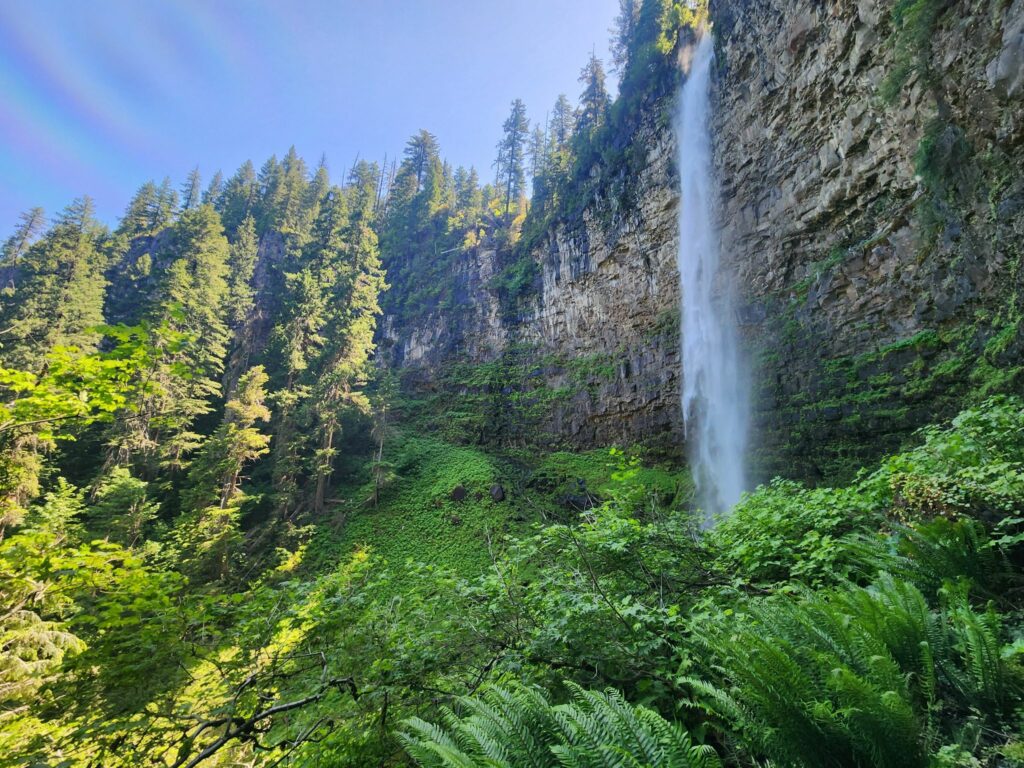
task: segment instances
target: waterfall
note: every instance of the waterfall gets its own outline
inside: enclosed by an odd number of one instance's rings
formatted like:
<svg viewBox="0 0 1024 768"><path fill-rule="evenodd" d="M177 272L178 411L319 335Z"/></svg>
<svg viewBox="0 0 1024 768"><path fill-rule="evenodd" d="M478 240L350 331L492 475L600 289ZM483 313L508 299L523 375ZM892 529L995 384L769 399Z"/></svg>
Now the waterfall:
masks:
<svg viewBox="0 0 1024 768"><path fill-rule="evenodd" d="M704 34L694 52L688 76L680 94L676 124L680 184L678 269L680 273L683 383L682 402L685 432L698 502L707 526L716 516L726 512L738 501L745 486L744 459L749 411L746 378L741 362L729 281L719 274L720 247L715 214L717 193L712 164L710 128L710 81L714 49L711 34Z"/></svg>

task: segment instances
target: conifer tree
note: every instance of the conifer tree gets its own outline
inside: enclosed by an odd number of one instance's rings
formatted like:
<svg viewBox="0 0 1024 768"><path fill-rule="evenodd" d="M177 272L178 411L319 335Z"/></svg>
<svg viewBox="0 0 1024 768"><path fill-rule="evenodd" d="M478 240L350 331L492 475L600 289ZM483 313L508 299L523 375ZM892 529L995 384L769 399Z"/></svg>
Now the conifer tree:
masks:
<svg viewBox="0 0 1024 768"><path fill-rule="evenodd" d="M0 256L0 291L12 294L18 281L19 262L45 226L45 218L43 208L36 207L22 213L19 218L19 223L14 232L4 243Z"/></svg>
<svg viewBox="0 0 1024 768"><path fill-rule="evenodd" d="M181 552L184 570L201 579L226 579L241 540L239 525L239 508L244 496L240 488L241 474L244 466L267 453L271 437L260 431L256 424L270 419L271 414L265 403L267 377L262 367L256 366L240 378L235 396L227 402L221 425L205 442L191 465L184 500L185 514L177 526L174 535Z"/></svg>
<svg viewBox="0 0 1024 768"><path fill-rule="evenodd" d="M194 340L190 353L197 373L209 377L220 373L228 339L227 310L228 285L226 281L228 269L229 249L218 214L209 205L184 212L174 227L167 257L170 263L157 296L156 319L165 322L174 330L191 335Z"/></svg>
<svg viewBox="0 0 1024 768"><path fill-rule="evenodd" d="M380 169L375 162L359 161L355 165L350 173L346 190L347 206L351 214L357 221L368 223L372 221L375 215L375 199L381 173Z"/></svg>
<svg viewBox="0 0 1024 768"><path fill-rule="evenodd" d="M220 215L226 232L231 236L247 216L256 216L256 204L258 197L258 184L255 170L251 161L247 160L227 182L215 205Z"/></svg>
<svg viewBox="0 0 1024 768"><path fill-rule="evenodd" d="M323 223L319 231L319 259L331 266L328 274L331 296L324 335L325 343L318 360L317 380L313 398L320 441L315 457L314 473L316 478L313 506L318 513L324 509L328 484L332 470L342 409L349 407L367 410L368 402L358 385L366 380L366 366L374 346L373 339L377 316L380 312L379 296L384 287L384 273L379 257L377 237L372 228L373 197L376 184L375 174L367 168L360 174L354 174L346 196L352 201L348 221L337 227L339 216Z"/></svg>
<svg viewBox="0 0 1024 768"><path fill-rule="evenodd" d="M173 221L178 209L179 198L177 193L173 188L169 177L165 177L160 186L156 191L156 197L151 222L152 230L158 230L169 225Z"/></svg>
<svg viewBox="0 0 1024 768"><path fill-rule="evenodd" d="M390 253L407 257L432 236L433 215L441 208L443 187L442 181L443 169L436 138L427 131L422 130L409 140L404 151L404 158L391 185L386 217L382 227L382 237Z"/></svg>
<svg viewBox="0 0 1024 768"><path fill-rule="evenodd" d="M472 228L472 237L475 237L475 229L483 211L483 200L477 172L472 166L468 171L460 166L456 171L454 177L454 217L451 224L455 228Z"/></svg>
<svg viewBox="0 0 1024 768"><path fill-rule="evenodd" d="M227 318L233 337L231 356L225 370L224 391L230 395L241 372L247 368L255 352L256 331L259 320L256 316L255 290L253 280L258 257L259 243L254 219L248 215L235 233L235 239L230 248L228 276Z"/></svg>
<svg viewBox="0 0 1024 768"><path fill-rule="evenodd" d="M194 209L200 205L202 193L200 172L198 166L190 172L181 190L181 208L183 211Z"/></svg>
<svg viewBox="0 0 1024 768"><path fill-rule="evenodd" d="M525 104L518 98L512 102L510 114L503 126L504 136L497 146L498 154L495 163L497 184L505 191L505 216L508 218L513 200L518 201L524 192L525 184L524 162L529 132L529 122L527 118Z"/></svg>
<svg viewBox="0 0 1024 768"><path fill-rule="evenodd" d="M610 106L610 98L606 88L604 70L600 59L593 54L580 74L579 81L584 87L580 100L579 112L576 127L577 136L582 137L585 141L589 141L596 130L605 123Z"/></svg>
<svg viewBox="0 0 1024 768"><path fill-rule="evenodd" d="M154 263L153 248L159 234L168 223L161 218L160 189L150 180L141 186L127 206L125 213L107 245L110 255L107 276L109 284L104 310L107 322L135 324L148 312L144 299L151 295L159 281L161 264Z"/></svg>
<svg viewBox="0 0 1024 768"><path fill-rule="evenodd" d="M230 247L228 275L228 316L230 326L234 329L240 328L248 317L253 308L254 292L252 281L257 261L259 244L254 219L247 215L235 235L235 240Z"/></svg>
<svg viewBox="0 0 1024 768"><path fill-rule="evenodd" d="M276 209L269 212L271 222L283 232L296 234L303 242L308 235L312 220L312 215L306 216L306 212L311 212L319 203L319 197L315 194L307 199L308 170L304 160L298 154L292 145L280 165L279 185L274 202ZM327 172L324 165L318 179L326 192Z"/></svg>
<svg viewBox="0 0 1024 768"><path fill-rule="evenodd" d="M204 444L190 467L185 507L196 512L214 504L220 509L225 509L237 501L242 470L245 465L265 454L269 449L270 437L260 432L256 423L269 421L271 414L266 405L266 387L268 377L262 366L256 366L240 377L234 396L226 402L223 422Z"/></svg>
<svg viewBox="0 0 1024 768"><path fill-rule="evenodd" d="M636 36L640 19L642 0L619 0L619 13L615 18L613 27L609 31L611 35L610 47L611 59L611 70L621 75L628 69L630 58L630 49Z"/></svg>
<svg viewBox="0 0 1024 768"><path fill-rule="evenodd" d="M220 198L223 192L224 184L223 173L219 170L217 170L208 185L202 196L201 203L205 205L212 205L215 207L219 204Z"/></svg>
<svg viewBox="0 0 1024 768"><path fill-rule="evenodd" d="M2 249L2 265L7 266L14 265L25 253L45 226L45 218L43 209L39 207L34 207L22 213L19 218L19 222L14 232L5 242Z"/></svg>
<svg viewBox="0 0 1024 768"><path fill-rule="evenodd" d="M36 371L41 367L48 353L58 346L76 346L87 351L95 347L98 337L93 328L103 322L103 305L106 282L104 276L105 260L97 245L104 229L94 220L92 201L86 197L77 200L66 208L46 235L30 246L20 258L19 283L13 292L0 295L0 363L8 367Z"/></svg>
<svg viewBox="0 0 1024 768"><path fill-rule="evenodd" d="M229 249L217 214L210 205L183 212L168 234L167 242L157 258L168 267L159 276L148 318L152 326L163 328L165 334L182 339L166 357L154 361L150 376L160 388L159 397L145 409L147 416L120 423L110 437L108 463L119 466L133 460L148 479L163 470L177 471L183 467L187 454L198 445L199 436L190 431L196 418L210 411L214 399L220 392L220 381L229 335L226 304L228 289L226 280Z"/></svg>
<svg viewBox="0 0 1024 768"><path fill-rule="evenodd" d="M567 149L572 138L575 128L575 112L565 94L560 94L553 108L549 122L548 133L554 150L559 152Z"/></svg>
<svg viewBox="0 0 1024 768"><path fill-rule="evenodd" d="M160 504L151 498L148 483L132 476L127 467L115 467L101 482L95 494L95 501L89 512L89 527L96 533L128 547L134 547L143 541L146 529L157 516Z"/></svg>
<svg viewBox="0 0 1024 768"><path fill-rule="evenodd" d="M544 130L540 125L536 125L531 134L527 153L529 158L531 181L535 182L545 171L548 155L548 141Z"/></svg>
<svg viewBox="0 0 1024 768"><path fill-rule="evenodd" d="M288 519L296 510L300 502L303 459L308 432L308 417L307 401L309 391L307 371L324 344L323 329L329 304L321 280L309 266L300 272L285 275L285 292L281 316L270 337L270 359L277 361L278 375L274 394L275 410L272 482L276 499L276 506L282 519Z"/></svg>
<svg viewBox="0 0 1024 768"><path fill-rule="evenodd" d="M167 222L160 223L158 216L159 212L158 193L157 187L153 181L148 181L139 188L129 203L114 235L123 238L125 248L132 239L140 236L152 234Z"/></svg>

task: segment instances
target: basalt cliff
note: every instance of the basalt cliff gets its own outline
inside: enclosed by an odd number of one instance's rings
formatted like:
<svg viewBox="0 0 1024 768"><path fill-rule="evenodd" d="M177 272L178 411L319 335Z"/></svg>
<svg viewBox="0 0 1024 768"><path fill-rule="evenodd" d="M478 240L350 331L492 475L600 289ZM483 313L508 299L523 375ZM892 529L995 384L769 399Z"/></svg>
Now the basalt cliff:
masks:
<svg viewBox="0 0 1024 768"><path fill-rule="evenodd" d="M752 373L755 413L753 464L757 476L841 477L848 468L901 443L919 426L979 398L1019 388L1024 335L1020 329L1024 220L1024 0L812 2L808 0L717 0L711 9L716 45L713 133L719 182L723 251L738 297L738 321ZM525 296L510 304L495 281L508 259L499 247L477 246L458 255L445 277L454 287L454 304L408 320L384 317L380 348L414 391L456 400L474 385L445 373L452 366L505 365L506 381L491 381L489 418L499 438L515 433L518 418L540 418L549 442L580 446L642 442L676 456L681 454L678 245L673 103L670 94L647 106L630 141L642 150L642 162L628 180L629 196L596 192L580 212L553 222L529 253L535 275ZM596 163L591 174L614 190L623 170ZM675 54L685 74L690 46L684 40Z"/></svg>

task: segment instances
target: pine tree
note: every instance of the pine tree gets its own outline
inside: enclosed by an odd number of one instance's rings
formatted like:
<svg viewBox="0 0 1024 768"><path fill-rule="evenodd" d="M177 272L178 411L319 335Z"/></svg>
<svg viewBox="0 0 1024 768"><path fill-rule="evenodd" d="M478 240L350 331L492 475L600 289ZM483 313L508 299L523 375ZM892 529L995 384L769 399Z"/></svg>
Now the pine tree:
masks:
<svg viewBox="0 0 1024 768"><path fill-rule="evenodd" d="M208 205L218 206L224 187L224 181L222 172L217 170L203 194L201 204Z"/></svg>
<svg viewBox="0 0 1024 768"><path fill-rule="evenodd" d="M171 224L178 210L178 194L173 188L169 177L165 177L160 186L156 191L156 197L152 214L151 225L153 230L158 230Z"/></svg>
<svg viewBox="0 0 1024 768"><path fill-rule="evenodd" d="M421 130L418 134L410 139L404 151L403 167L407 167L416 181L415 192L423 191L429 184L429 176L436 173L435 166L440 165L439 154L439 147L436 137L426 130Z"/></svg>
<svg viewBox="0 0 1024 768"><path fill-rule="evenodd" d="M0 257L0 291L12 294L18 281L19 262L45 226L45 218L43 208L36 207L22 213L15 231L4 243Z"/></svg>
<svg viewBox="0 0 1024 768"><path fill-rule="evenodd" d="M127 248L128 243L135 238L145 235L153 234L161 224L158 220L158 214L159 208L157 187L153 181L148 181L139 188L129 203L114 235L124 239L124 247Z"/></svg>
<svg viewBox="0 0 1024 768"><path fill-rule="evenodd" d="M575 112L565 94L560 94L553 108L549 123L548 132L555 151L562 151L568 148L575 129Z"/></svg>
<svg viewBox="0 0 1024 768"><path fill-rule="evenodd" d="M335 217L320 226L318 248L320 262L331 265L325 274L331 295L324 334L325 344L317 362L317 376L313 399L320 445L315 455L314 471L316 482L313 505L317 513L324 509L328 484L332 472L342 409L351 406L366 412L369 402L357 386L367 378L366 366L374 346L373 339L377 316L380 312L379 295L385 287L384 273L379 256L377 236L371 226L376 176L369 167L362 174L353 174L353 183L346 191L350 213L347 223Z"/></svg>
<svg viewBox="0 0 1024 768"><path fill-rule="evenodd" d="M93 328L103 322L103 301L107 283L104 276L105 258L97 247L103 230L93 217L92 201L88 197L77 200L66 208L49 231L20 257L19 284L13 292L0 295L0 363L7 367L38 371L49 352L58 346L76 346L85 350L92 350L99 339Z"/></svg>
<svg viewBox="0 0 1024 768"><path fill-rule="evenodd" d="M233 335L231 355L225 370L224 383L224 393L231 394L238 378L247 367L256 351L256 331L261 318L256 315L255 289L253 279L258 258L259 242L253 217L247 216L237 230L234 241L230 247L227 306L228 312L228 323Z"/></svg>
<svg viewBox="0 0 1024 768"><path fill-rule="evenodd" d="M529 158L530 166L531 181L534 182L545 172L548 155L548 140L544 130L540 125L536 125L530 136L530 140L527 152Z"/></svg>
<svg viewBox="0 0 1024 768"><path fill-rule="evenodd" d="M274 395L276 414L273 430L275 436L272 460L273 467L272 478L277 508L282 519L288 519L298 508L301 498L301 482L309 428L307 402L310 392L307 371L326 341L322 333L325 324L328 300L321 280L309 266L300 272L285 275L285 288L281 314L271 334L269 359L277 361L278 375Z"/></svg>
<svg viewBox="0 0 1024 768"><path fill-rule="evenodd" d="M255 170L252 162L247 160L227 182L215 205L220 214L225 231L232 236L247 216L256 216L256 205L258 197L258 184Z"/></svg>
<svg viewBox="0 0 1024 768"><path fill-rule="evenodd" d="M45 224L45 218L43 208L36 207L24 212L19 216L19 223L14 232L5 242L2 249L2 264L6 266L15 264L24 254L42 230Z"/></svg>
<svg viewBox="0 0 1024 768"><path fill-rule="evenodd" d="M158 258L169 265L160 276L149 318L152 325L166 328L168 333L180 335L186 341L153 373L163 390L160 403L153 409L160 414L160 425L137 424L135 430L123 430L112 437L111 446L119 464L134 451L142 453L141 460L150 465L147 471L151 475L158 470L151 464L154 458L161 468L173 471L184 466L185 456L198 444L198 436L190 430L196 418L210 411L213 400L220 392L220 380L229 336L226 280L229 249L218 215L210 205L183 212L169 232L168 241ZM156 441L140 440L135 433L140 430L145 435L160 435ZM189 371L185 378L173 373L175 369Z"/></svg>
<svg viewBox="0 0 1024 768"><path fill-rule="evenodd" d="M99 536L108 538L127 547L134 547L143 541L146 529L158 514L159 504L151 499L147 483L132 476L126 467L115 467L100 483L95 494L95 502L89 511L89 528Z"/></svg>
<svg viewBox="0 0 1024 768"><path fill-rule="evenodd" d="M283 232L296 234L303 243L308 235L315 213L315 208L320 202L319 196L315 194L307 200L308 169L303 159L299 156L292 145L280 165L280 178L277 193L277 209L270 214L275 226ZM326 167L322 166L318 179L326 192L327 180Z"/></svg>
<svg viewBox="0 0 1024 768"><path fill-rule="evenodd" d="M198 165L189 174L181 192L181 206L182 210L190 210L198 207L201 203L201 177Z"/></svg>
<svg viewBox="0 0 1024 768"><path fill-rule="evenodd" d="M621 75L626 72L630 62L630 49L636 36L640 18L642 0L619 0L619 14L615 17L614 25L609 31L611 35L610 47L612 71Z"/></svg>
<svg viewBox="0 0 1024 768"><path fill-rule="evenodd" d="M256 233L255 222L251 216L247 216L235 234L235 239L230 248L228 275L228 319L232 329L240 329L253 309L254 293L252 282L258 255L259 241Z"/></svg>
<svg viewBox="0 0 1024 768"><path fill-rule="evenodd" d="M585 86L581 95L579 113L576 125L576 134L586 141L590 140L596 130L605 124L610 106L610 100L605 83L605 73L600 59L593 54L583 69L578 81Z"/></svg>
<svg viewBox="0 0 1024 768"><path fill-rule="evenodd" d="M376 191L378 187L381 174L380 169L375 162L359 161L354 166L349 176L348 185L345 191L348 210L355 221L369 223L374 219Z"/></svg>
<svg viewBox="0 0 1024 768"><path fill-rule="evenodd" d="M498 154L495 163L497 184L505 190L505 216L508 218L513 200L518 201L524 192L525 186L524 160L529 132L529 122L527 118L525 104L518 98L512 102L510 114L503 126L504 136L497 146Z"/></svg>
<svg viewBox="0 0 1024 768"><path fill-rule="evenodd" d="M163 265L154 263L153 248L161 231L168 223L161 218L160 191L151 180L139 188L127 207L125 213L107 245L110 254L107 276L109 284L104 310L108 323L136 324L146 313L145 299L151 295L159 279L159 272Z"/></svg>
<svg viewBox="0 0 1024 768"><path fill-rule="evenodd" d="M245 373L239 380L234 396L226 403L224 417L220 426L205 443L190 467L185 507L197 512L211 505L224 509L237 502L241 473L244 466L268 452L270 437L260 432L256 426L257 422L270 420L271 414L266 405L266 387L268 377L262 366L256 366Z"/></svg>
<svg viewBox="0 0 1024 768"><path fill-rule="evenodd" d="M230 250L218 216L210 205L184 212L174 227L168 253L170 263L158 295L155 310L157 320L168 323L169 327L192 336L191 353L197 374L211 377L219 373L223 362L228 335L226 300L228 296L227 275Z"/></svg>
<svg viewBox="0 0 1024 768"><path fill-rule="evenodd" d="M262 367L256 366L240 378L235 396L227 402L221 425L205 442L191 465L183 500L186 514L180 519L173 536L179 546L183 569L201 579L214 578L227 579L241 541L239 526L240 506L245 497L240 488L242 470L245 466L268 452L270 437L260 431L256 424L270 420L271 414L265 403L267 376Z"/></svg>
<svg viewBox="0 0 1024 768"><path fill-rule="evenodd" d="M456 171L454 177L454 203L455 219L453 223L456 228L470 227L475 228L483 210L483 200L477 172L472 166L468 171L460 166Z"/></svg>
<svg viewBox="0 0 1024 768"><path fill-rule="evenodd" d="M433 236L433 215L441 209L443 201L443 169L436 138L424 129L409 140L404 151L404 158L391 185L386 217L382 227L382 238L389 253L406 257L420 248L429 245L426 241Z"/></svg>

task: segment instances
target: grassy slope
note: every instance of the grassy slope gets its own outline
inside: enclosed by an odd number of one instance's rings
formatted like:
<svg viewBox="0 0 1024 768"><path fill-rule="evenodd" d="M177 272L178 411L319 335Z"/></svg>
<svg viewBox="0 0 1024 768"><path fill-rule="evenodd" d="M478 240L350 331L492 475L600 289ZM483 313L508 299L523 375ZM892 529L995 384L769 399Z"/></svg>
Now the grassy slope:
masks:
<svg viewBox="0 0 1024 768"><path fill-rule="evenodd" d="M491 562L490 546L499 548L505 535L524 534L533 523L554 518L566 519L579 514L571 503L582 495L600 498L619 462L604 448L577 454L560 452L544 455L487 453L479 448L453 445L436 438L397 433L384 452L394 474L382 492L377 508L371 503L373 483L365 475L338 489L338 495L348 500L338 508L334 523L319 527L310 552L317 568L335 562L356 548L368 548L397 568L411 561L439 566L467 575L483 572ZM684 503L690 487L683 471L644 466L639 479L658 491L663 500ZM506 499L495 502L489 493L493 484L501 484ZM453 489L461 485L467 493L461 502L452 498Z"/></svg>

